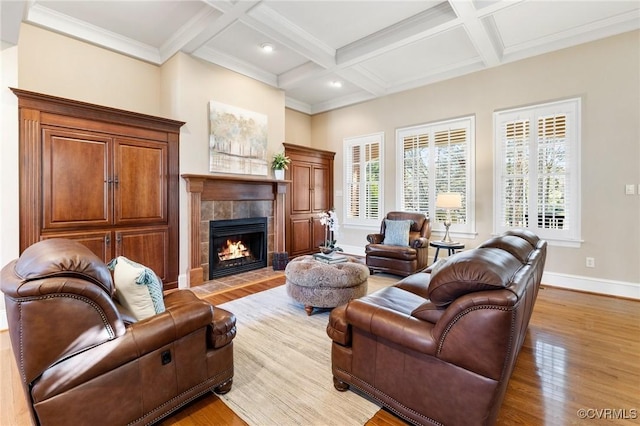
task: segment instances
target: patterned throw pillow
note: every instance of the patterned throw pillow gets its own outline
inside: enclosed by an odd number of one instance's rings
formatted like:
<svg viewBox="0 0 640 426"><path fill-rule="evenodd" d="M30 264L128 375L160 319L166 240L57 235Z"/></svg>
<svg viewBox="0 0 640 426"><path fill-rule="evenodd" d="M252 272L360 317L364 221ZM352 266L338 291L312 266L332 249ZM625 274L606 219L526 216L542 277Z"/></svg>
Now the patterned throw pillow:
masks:
<svg viewBox="0 0 640 426"><path fill-rule="evenodd" d="M412 220L393 220L385 219L385 234L383 243L384 245L407 246L409 245L409 236L410 228L413 222Z"/></svg>
<svg viewBox="0 0 640 426"><path fill-rule="evenodd" d="M165 311L165 307L162 290L162 283L151 269L130 260L122 255L110 261L108 265L109 269L113 271L114 275L114 282L116 289L116 297L121 304L132 313L137 320L141 320Z"/></svg>

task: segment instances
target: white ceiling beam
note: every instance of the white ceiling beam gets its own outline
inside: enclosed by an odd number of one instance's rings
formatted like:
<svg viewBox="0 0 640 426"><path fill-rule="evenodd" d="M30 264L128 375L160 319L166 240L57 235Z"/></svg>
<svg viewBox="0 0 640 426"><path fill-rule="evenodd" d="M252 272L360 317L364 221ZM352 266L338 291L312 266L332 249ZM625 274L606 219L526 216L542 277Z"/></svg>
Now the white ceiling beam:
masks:
<svg viewBox="0 0 640 426"><path fill-rule="evenodd" d="M309 61L278 76L278 87L286 90L296 88L303 84L308 80L320 77L329 73L327 69L311 61Z"/></svg>
<svg viewBox="0 0 640 426"><path fill-rule="evenodd" d="M201 59L255 79L273 87L277 87L278 81L277 76L251 64L241 60L235 57L211 48L205 46L192 53L192 55Z"/></svg>
<svg viewBox="0 0 640 426"><path fill-rule="evenodd" d="M229 8L225 6L222 16L213 18L211 14L201 22L202 26L199 33L183 44L182 51L188 53L192 53L206 44L210 40L234 23L242 19L248 11L261 1L239 1ZM221 7L229 3L212 2L208 2L208 4Z"/></svg>
<svg viewBox="0 0 640 426"><path fill-rule="evenodd" d="M214 9L207 7L203 7L203 9L180 28L160 47L161 57L163 62L170 58L176 53L180 51L189 52L193 52L193 47L198 43L197 39L205 33L209 27L214 26L219 16Z"/></svg>
<svg viewBox="0 0 640 426"><path fill-rule="evenodd" d="M376 96L384 96L387 92L387 88L384 81L383 81L359 65L356 65L352 67L339 70L336 73L342 78L350 83L359 87L369 93Z"/></svg>
<svg viewBox="0 0 640 426"><path fill-rule="evenodd" d="M241 21L253 29L262 33L271 38L276 42L283 45L325 68L330 68L336 65L335 54L335 50L279 14L269 7L260 5L254 8L247 14L241 18Z"/></svg>
<svg viewBox="0 0 640 426"><path fill-rule="evenodd" d="M472 0L457 0L449 2L451 5L461 22L471 42L487 67L493 67L499 65L501 62L502 51L498 51L499 42L491 37L490 33L484 25L479 17Z"/></svg>
<svg viewBox="0 0 640 426"><path fill-rule="evenodd" d="M0 33L2 42L8 43L15 46L18 43L20 27L26 8L26 2L22 0L20 1L0 1Z"/></svg>
<svg viewBox="0 0 640 426"><path fill-rule="evenodd" d="M448 3L444 2L438 5L366 37L338 49L337 54L337 63L341 66L349 66L409 44L453 28L460 24L455 22L456 16Z"/></svg>

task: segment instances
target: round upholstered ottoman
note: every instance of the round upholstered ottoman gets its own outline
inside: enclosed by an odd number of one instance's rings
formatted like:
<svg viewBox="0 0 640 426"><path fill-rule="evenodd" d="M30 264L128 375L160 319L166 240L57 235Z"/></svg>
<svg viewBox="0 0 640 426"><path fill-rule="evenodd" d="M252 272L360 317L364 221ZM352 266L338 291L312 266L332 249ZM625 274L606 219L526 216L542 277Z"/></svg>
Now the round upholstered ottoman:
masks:
<svg viewBox="0 0 640 426"><path fill-rule="evenodd" d="M285 268L286 288L288 295L298 302L304 305L307 315L311 315L314 307L319 308L332 308L343 304L354 298L363 297L367 292L367 282L369 275L369 271L366 265L351 257L345 262L333 264L328 264L314 260L312 256L301 256L290 261Z"/></svg>

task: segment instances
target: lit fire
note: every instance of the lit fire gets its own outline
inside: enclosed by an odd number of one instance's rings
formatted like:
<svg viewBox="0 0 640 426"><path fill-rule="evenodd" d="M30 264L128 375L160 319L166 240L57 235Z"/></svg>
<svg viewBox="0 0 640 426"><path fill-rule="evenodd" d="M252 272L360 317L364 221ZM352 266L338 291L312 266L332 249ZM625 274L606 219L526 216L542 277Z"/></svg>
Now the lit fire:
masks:
<svg viewBox="0 0 640 426"><path fill-rule="evenodd" d="M218 252L218 256L221 261L236 259L240 258L249 257L251 256L250 250L240 241L234 242L227 240L227 246Z"/></svg>

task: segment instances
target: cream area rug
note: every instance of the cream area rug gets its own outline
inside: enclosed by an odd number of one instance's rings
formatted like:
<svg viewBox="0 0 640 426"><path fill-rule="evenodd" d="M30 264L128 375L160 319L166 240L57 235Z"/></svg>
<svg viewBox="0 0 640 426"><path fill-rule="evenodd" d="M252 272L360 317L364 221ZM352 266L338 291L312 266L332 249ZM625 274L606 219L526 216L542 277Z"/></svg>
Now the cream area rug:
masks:
<svg viewBox="0 0 640 426"><path fill-rule="evenodd" d="M237 316L237 334L234 340L234 358L235 372L231 391L220 397L232 410L250 425L257 426L315 425L328 426L364 425L381 407L353 391L341 392L334 389L331 371L331 339L325 334L330 310L314 310L313 315L307 316L303 306L288 297L284 284L278 287L220 305ZM397 277L382 274L369 277L368 293L398 281Z"/></svg>

